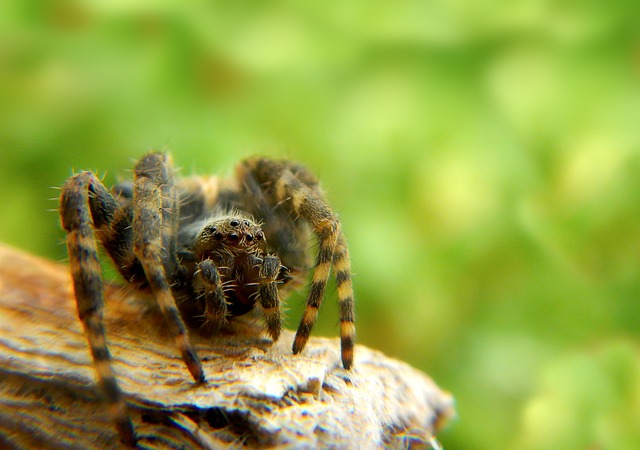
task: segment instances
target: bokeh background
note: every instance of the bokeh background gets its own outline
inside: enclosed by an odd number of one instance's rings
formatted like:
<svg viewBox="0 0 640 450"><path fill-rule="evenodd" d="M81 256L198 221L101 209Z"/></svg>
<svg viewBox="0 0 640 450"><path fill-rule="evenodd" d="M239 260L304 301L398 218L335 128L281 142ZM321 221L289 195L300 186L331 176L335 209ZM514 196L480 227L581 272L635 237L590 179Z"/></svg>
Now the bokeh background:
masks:
<svg viewBox="0 0 640 450"><path fill-rule="evenodd" d="M302 161L319 175L330 200L342 218L352 254L357 300L359 341L422 368L456 397L458 417L439 437L446 449L640 449L640 3L636 1L371 1L330 2L190 1L74 1L2 0L0 8L0 240L54 260L66 259L56 209L56 190L75 169L98 170L108 185L128 176L134 160L150 149L169 150L184 174L231 173L236 160L256 153ZM335 293L324 305L317 333L336 335ZM289 327L298 322L302 294L289 299Z"/></svg>

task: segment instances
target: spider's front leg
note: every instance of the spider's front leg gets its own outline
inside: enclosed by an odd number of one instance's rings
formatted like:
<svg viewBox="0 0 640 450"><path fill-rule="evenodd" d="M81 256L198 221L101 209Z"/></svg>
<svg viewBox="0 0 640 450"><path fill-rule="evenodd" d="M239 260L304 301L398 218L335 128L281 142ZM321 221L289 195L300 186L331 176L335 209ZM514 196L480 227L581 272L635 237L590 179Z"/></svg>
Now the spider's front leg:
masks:
<svg viewBox="0 0 640 450"><path fill-rule="evenodd" d="M286 167L275 185L276 198L289 201L294 212L310 222L318 239L319 247L307 300L307 305L296 335L292 349L293 353L299 353L305 346L316 320L330 273L331 267L334 267L339 308L341 344L341 356L343 367L348 370L353 366L355 339L355 323L354 302L349 254L338 217L331 209L315 184L310 184L315 179L304 169L298 167L296 175Z"/></svg>
<svg viewBox="0 0 640 450"><path fill-rule="evenodd" d="M203 383L205 378L201 363L189 338L186 328L178 310L167 277L167 272L177 265L175 251L175 241L177 233L175 229L178 215L178 206L173 193L173 177L170 162L166 156L158 153L149 153L136 165L135 174L133 204L133 238L134 254L143 267L147 281L165 318L170 332L188 369L196 382Z"/></svg>
<svg viewBox="0 0 640 450"><path fill-rule="evenodd" d="M109 413L122 439L130 446L135 446L136 437L126 409L125 401L111 366L111 358L106 342L102 315L104 303L103 283L94 230L110 226L116 212L119 208L115 200L92 172L80 172L69 179L63 187L60 202L60 212L62 225L67 234L66 240L75 295L79 317L83 325L93 359L99 385L108 406Z"/></svg>
<svg viewBox="0 0 640 450"><path fill-rule="evenodd" d="M273 204L289 207L295 216L300 216L310 223L318 239L318 251L304 314L297 331L292 349L294 354L301 352L305 346L315 323L323 299L326 286L332 266L335 272L341 327L341 355L343 367L349 370L353 364L355 340L355 322L354 303L349 254L338 217L331 209L318 187L317 179L304 167L288 162L257 158L244 161L239 172L243 179L255 179L271 197Z"/></svg>

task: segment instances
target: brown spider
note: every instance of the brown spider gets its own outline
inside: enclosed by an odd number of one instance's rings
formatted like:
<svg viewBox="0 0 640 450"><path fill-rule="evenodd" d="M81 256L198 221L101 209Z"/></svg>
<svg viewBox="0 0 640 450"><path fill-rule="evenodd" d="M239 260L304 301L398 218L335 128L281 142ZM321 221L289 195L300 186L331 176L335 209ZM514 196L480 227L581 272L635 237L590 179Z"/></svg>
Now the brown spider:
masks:
<svg viewBox="0 0 640 450"><path fill-rule="evenodd" d="M84 171L73 175L63 186L60 201L61 222L67 233L66 240L79 316L85 330L100 385L117 429L125 442L135 446L136 439L123 397L111 367L111 357L105 340L102 319L104 296L96 239L100 242L125 280L138 290L152 292L187 367L196 382L203 384L205 377L200 360L190 340L185 326L207 325L214 330L220 329L230 317L246 314L259 302L263 311L266 330L275 342L281 333L280 293L292 286L304 275L308 260L305 245L311 227L317 238L319 247L305 309L292 348L294 355L302 351L314 326L331 268L335 270L340 315L342 364L346 370L352 367L355 335L354 309L349 256L338 218L326 202L314 175L302 166L285 160L248 159L238 164L235 180L210 177L174 178L171 160L165 154L149 153L136 164L133 182L120 183L110 192L92 172Z"/></svg>

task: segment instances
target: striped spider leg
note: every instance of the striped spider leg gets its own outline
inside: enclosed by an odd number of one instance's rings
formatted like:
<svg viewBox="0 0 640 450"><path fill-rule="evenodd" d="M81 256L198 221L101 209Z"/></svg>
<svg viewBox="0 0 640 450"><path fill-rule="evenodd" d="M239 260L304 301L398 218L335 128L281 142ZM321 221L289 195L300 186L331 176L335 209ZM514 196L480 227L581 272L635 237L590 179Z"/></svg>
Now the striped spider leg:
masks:
<svg viewBox="0 0 640 450"><path fill-rule="evenodd" d="M124 211L116 200L92 172L85 171L75 174L63 186L60 201L60 212L62 225L67 234L66 240L75 295L79 317L83 325L93 360L99 384L113 422L123 440L131 446L135 445L136 437L126 409L124 398L112 369L110 353L106 342L103 321L104 293L96 239L99 239L125 278L131 280L141 288L151 288L169 326L170 331L194 380L199 383L204 382L204 375L200 361L190 341L170 290L162 255L163 247L171 246L171 226L165 227L163 222L176 223L171 217L176 206L171 193L171 168L163 156L156 154L151 154L141 160L135 171L133 209ZM166 266L174 268L176 262L170 261Z"/></svg>
<svg viewBox="0 0 640 450"><path fill-rule="evenodd" d="M189 338L186 326L220 332L232 317L244 315L260 305L267 333L275 342L282 333L281 296L302 282L310 263L307 242L311 231L317 236L318 248L305 310L294 339L292 350L295 355L304 349L317 318L331 270L335 273L339 307L342 365L346 370L353 366L355 341L354 304L349 254L339 219L327 203L315 177L306 168L288 161L259 158L246 159L238 165L235 178L202 177L174 178L170 157L160 153L148 153L136 164L133 181L119 184L110 192L92 172L79 172L63 185L60 201L60 213L66 239L79 317L84 327L100 387L118 432L126 444L135 445L136 438L123 396L113 372L102 319L104 297L97 245L99 241L126 282L135 289L152 294L187 368L197 384L205 381L202 365Z"/></svg>
<svg viewBox="0 0 640 450"><path fill-rule="evenodd" d="M318 239L318 253L316 257L311 284L306 303L306 308L297 331L292 349L294 354L300 353L304 348L314 326L324 295L326 285L332 267L335 271L339 307L342 363L345 369L350 369L353 363L355 339L355 322L354 303L349 253L338 217L327 203L318 185L317 179L305 167L286 161L278 161L261 158L245 160L238 169L239 178L244 181L245 188L257 184L261 190L261 196L268 200L262 201L272 204L271 215L278 214L272 209L280 207L284 212L274 228L300 227L295 219L299 217L307 221L311 226ZM294 240L293 246L291 236L296 234L289 230L281 239L280 257L288 268L286 255L302 244ZM251 197L257 197L254 187Z"/></svg>

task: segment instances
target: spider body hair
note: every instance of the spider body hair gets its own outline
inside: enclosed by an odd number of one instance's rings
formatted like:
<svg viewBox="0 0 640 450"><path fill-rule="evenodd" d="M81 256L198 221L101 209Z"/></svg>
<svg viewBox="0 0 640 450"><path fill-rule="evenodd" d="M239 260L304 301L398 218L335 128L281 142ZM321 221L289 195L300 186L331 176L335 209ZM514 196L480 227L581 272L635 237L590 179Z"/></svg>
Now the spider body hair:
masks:
<svg viewBox="0 0 640 450"><path fill-rule="evenodd" d="M169 155L153 152L144 156L135 167L133 181L119 183L110 192L92 172L78 172L63 185L60 200L60 216L66 239L79 317L84 327L100 386L113 421L122 439L130 445L135 445L136 436L126 410L124 398L113 372L102 319L104 298L97 242L101 244L126 282L136 290L151 292L165 319L169 332L196 384L205 382L204 370L189 336L188 327L205 327L214 332L220 331L231 317L246 314L260 304L266 331L275 342L282 332L281 295L300 285L310 265L312 274L305 310L291 349L295 355L303 350L315 323L331 270L335 271L341 330L341 352L344 369L350 369L353 363L355 335L353 290L348 250L338 218L326 201L315 176L303 166L286 160L251 158L239 163L234 178L204 177L175 178ZM307 244L311 233L318 240L318 252L312 266Z"/></svg>

